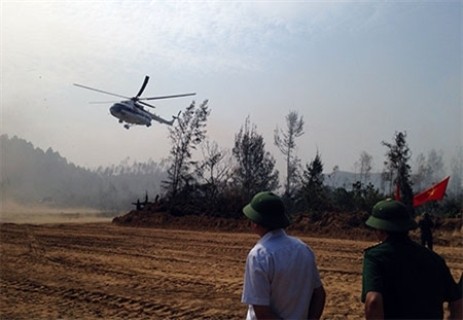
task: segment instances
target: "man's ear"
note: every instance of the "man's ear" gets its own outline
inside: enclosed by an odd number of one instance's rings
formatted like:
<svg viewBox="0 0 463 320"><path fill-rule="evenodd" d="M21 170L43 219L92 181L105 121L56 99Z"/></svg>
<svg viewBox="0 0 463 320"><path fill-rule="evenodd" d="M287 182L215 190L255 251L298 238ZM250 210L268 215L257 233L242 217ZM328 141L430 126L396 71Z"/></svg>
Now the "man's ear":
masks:
<svg viewBox="0 0 463 320"><path fill-rule="evenodd" d="M386 231L382 230L375 229L375 233L378 239L378 240L382 241L386 240L389 234Z"/></svg>
<svg viewBox="0 0 463 320"><path fill-rule="evenodd" d="M269 229L263 226L256 223L252 222L251 228L253 231L253 232L257 234L261 237L266 234L269 230Z"/></svg>
<svg viewBox="0 0 463 320"><path fill-rule="evenodd" d="M251 228L253 231L257 231L260 226L251 220L250 219L250 224Z"/></svg>

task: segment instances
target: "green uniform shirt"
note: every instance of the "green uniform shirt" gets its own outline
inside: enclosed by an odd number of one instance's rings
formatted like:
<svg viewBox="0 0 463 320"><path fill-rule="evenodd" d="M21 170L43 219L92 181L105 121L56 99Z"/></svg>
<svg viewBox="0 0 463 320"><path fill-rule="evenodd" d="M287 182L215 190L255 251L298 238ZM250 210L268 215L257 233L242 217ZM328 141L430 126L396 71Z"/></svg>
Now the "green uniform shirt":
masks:
<svg viewBox="0 0 463 320"><path fill-rule="evenodd" d="M362 292L362 302L365 302L366 292L373 291L382 293L383 298L385 319L443 319L443 301L454 301L460 299L462 295L461 291L455 282L444 260L438 255L413 241L406 235L392 235L384 242L368 249L364 253Z"/></svg>

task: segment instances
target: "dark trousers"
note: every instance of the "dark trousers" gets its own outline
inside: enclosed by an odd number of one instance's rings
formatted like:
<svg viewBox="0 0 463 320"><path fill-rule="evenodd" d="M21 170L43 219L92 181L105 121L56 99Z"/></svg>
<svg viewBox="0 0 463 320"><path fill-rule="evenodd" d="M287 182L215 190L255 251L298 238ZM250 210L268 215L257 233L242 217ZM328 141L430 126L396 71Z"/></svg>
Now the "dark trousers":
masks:
<svg viewBox="0 0 463 320"><path fill-rule="evenodd" d="M427 246L432 252L433 248L433 239L432 235L422 235L421 238L421 244L426 247Z"/></svg>

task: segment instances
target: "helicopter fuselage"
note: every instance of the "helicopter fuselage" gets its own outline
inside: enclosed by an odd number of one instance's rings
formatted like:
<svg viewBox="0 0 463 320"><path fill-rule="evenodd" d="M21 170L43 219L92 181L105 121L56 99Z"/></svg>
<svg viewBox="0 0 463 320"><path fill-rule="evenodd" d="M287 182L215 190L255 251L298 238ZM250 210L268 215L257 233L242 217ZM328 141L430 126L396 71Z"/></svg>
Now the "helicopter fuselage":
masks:
<svg viewBox="0 0 463 320"><path fill-rule="evenodd" d="M127 101L123 101L116 103L110 108L110 112L114 117L118 118L120 122L125 122L129 124L145 125L149 127L151 125L152 115L140 106L135 104L135 102L129 100Z"/></svg>

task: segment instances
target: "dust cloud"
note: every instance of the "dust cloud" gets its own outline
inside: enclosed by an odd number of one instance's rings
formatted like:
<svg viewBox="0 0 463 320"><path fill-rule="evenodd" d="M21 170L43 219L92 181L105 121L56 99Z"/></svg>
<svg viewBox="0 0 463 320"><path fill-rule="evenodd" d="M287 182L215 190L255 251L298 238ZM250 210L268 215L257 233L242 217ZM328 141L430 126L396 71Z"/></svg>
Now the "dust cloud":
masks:
<svg viewBox="0 0 463 320"><path fill-rule="evenodd" d="M44 205L24 205L9 201L3 202L0 203L0 223L34 224L76 223L85 223L108 222L121 213L107 212L103 212L99 210L87 208L61 208L51 207Z"/></svg>

